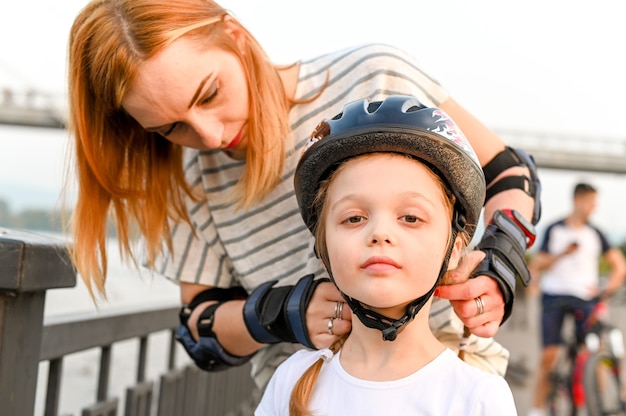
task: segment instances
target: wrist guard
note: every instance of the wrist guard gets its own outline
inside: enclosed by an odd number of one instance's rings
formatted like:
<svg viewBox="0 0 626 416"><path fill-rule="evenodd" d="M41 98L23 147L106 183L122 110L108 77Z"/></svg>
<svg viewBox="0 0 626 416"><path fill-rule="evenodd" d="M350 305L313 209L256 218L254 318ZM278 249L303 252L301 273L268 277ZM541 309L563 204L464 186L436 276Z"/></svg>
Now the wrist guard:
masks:
<svg viewBox="0 0 626 416"><path fill-rule="evenodd" d="M498 210L494 214L491 222L486 229L482 238L475 248L485 252L485 257L470 276L486 275L496 280L503 295L505 306L505 313L501 323L505 322L511 314L515 295L516 280L518 276L524 286L529 286L530 276L525 258L525 251L534 241L536 233L533 226L522 217L516 210Z"/></svg>
<svg viewBox="0 0 626 416"><path fill-rule="evenodd" d="M183 305L179 313L180 323L176 338L199 368L208 371L219 371L244 364L249 361L252 355L242 357L232 355L222 347L212 329L214 321L214 314L218 307L228 301L245 299L248 295L242 287L236 287L227 289L213 288L199 293L189 304ZM194 341L188 326L188 319L194 309L202 303L209 301L217 301L210 305L203 311L199 317L197 325L200 340Z"/></svg>
<svg viewBox="0 0 626 416"><path fill-rule="evenodd" d="M310 339L306 325L306 310L315 289L319 283L329 279L322 279L314 280L312 273L302 278L293 286L285 286L273 287L277 282L276 280L264 283L254 290L245 303L243 312L244 320L250 334L257 342L271 344L281 342L299 343L309 348L315 348Z"/></svg>
<svg viewBox="0 0 626 416"><path fill-rule="evenodd" d="M497 155L483 167L487 187L485 200L485 204L494 196L499 193L511 189L519 189L523 191L533 198L534 202L534 207L531 222L537 224L541 215L541 184L539 179L535 162L533 157L521 149L516 149L507 146L504 150ZM507 176L494 181L501 173L515 166L527 167L530 176Z"/></svg>

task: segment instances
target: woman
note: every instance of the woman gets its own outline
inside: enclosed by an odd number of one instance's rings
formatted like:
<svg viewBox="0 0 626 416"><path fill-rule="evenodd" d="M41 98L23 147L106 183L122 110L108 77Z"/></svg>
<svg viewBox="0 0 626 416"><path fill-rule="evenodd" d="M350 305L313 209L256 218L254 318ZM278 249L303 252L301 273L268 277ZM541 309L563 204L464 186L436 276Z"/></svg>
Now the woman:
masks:
<svg viewBox="0 0 626 416"><path fill-rule="evenodd" d="M212 370L240 364L254 356L254 374L259 385L264 385L278 363L292 351L282 340L319 348L327 346L350 329L349 311L340 309L342 298L333 285L323 280L324 268L313 252L313 240L299 217L291 179L303 143L324 113L337 113L345 102L361 98L377 99L392 93L410 94L449 113L466 133L483 166L508 150L500 139L454 101L437 82L421 71L409 55L385 45L367 45L276 68L249 32L215 2L203 0L93 0L79 13L72 28L69 49L70 126L75 139L75 158L78 180L78 199L72 219L74 263L88 286L104 294L106 271L105 231L109 214L114 218L123 253L135 260L130 244L136 233L143 238L145 265L180 283L182 301L180 339L198 366ZM491 248L470 252L456 270L457 282L465 281L471 272L480 274L474 280L439 289L439 296L451 299L455 312L477 336L493 336L512 302L508 284L493 278L499 274L474 270L483 258L491 259ZM508 186L489 200L484 213L488 219L497 208L515 208L527 218L533 216L533 194ZM444 325L438 336L456 344L463 324L448 310L437 317L454 325ZM525 165L506 163L495 170L493 181L529 172ZM493 371L503 371L507 354L496 353L479 358ZM490 351L484 344L498 346L491 340L482 340L477 350ZM333 315L346 318L332 326ZM484 261L486 271L492 262Z"/></svg>

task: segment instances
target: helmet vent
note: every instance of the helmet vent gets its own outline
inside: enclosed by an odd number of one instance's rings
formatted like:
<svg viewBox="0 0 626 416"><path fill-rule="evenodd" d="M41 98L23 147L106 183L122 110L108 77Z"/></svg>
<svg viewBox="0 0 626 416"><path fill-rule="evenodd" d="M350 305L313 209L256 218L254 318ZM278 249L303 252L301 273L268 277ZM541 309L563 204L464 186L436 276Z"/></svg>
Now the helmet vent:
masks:
<svg viewBox="0 0 626 416"><path fill-rule="evenodd" d="M374 112L381 106L382 102L383 101L380 101L370 102L367 108L368 113L372 113Z"/></svg>
<svg viewBox="0 0 626 416"><path fill-rule="evenodd" d="M415 106L411 106L405 111L408 113L418 111L424 108L425 107Z"/></svg>

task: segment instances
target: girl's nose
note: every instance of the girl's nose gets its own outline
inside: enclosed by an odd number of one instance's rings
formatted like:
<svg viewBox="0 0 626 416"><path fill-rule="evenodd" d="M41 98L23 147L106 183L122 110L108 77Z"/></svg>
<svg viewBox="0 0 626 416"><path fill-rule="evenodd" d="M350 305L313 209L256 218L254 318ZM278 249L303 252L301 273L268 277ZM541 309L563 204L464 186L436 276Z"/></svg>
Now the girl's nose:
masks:
<svg viewBox="0 0 626 416"><path fill-rule="evenodd" d="M371 242L372 245L375 245L380 243L391 244L391 240L389 237L377 236L373 236Z"/></svg>
<svg viewBox="0 0 626 416"><path fill-rule="evenodd" d="M370 237L370 245L385 244L393 244L393 240L389 232L388 233L388 228L383 226L383 224L375 224L372 233Z"/></svg>

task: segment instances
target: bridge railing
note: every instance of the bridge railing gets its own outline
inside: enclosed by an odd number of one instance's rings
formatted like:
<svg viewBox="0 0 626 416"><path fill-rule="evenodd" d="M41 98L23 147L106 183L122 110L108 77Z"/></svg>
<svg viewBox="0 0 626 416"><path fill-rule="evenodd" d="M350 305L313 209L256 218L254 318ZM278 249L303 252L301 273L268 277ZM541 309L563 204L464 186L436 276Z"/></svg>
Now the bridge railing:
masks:
<svg viewBox="0 0 626 416"><path fill-rule="evenodd" d="M495 129L496 133L500 135L509 145L522 148L533 155L538 167L565 170L626 174L626 164L622 163L626 155L626 137L610 137L554 133L550 132L503 129ZM36 95L27 91L21 94L7 90L4 94L4 98L0 97L0 125L4 124L34 127L43 127L64 129L67 124L67 110L55 105L51 102L44 105L36 105L50 97Z"/></svg>
<svg viewBox="0 0 626 416"><path fill-rule="evenodd" d="M626 174L626 168L626 138L615 137L563 134L534 131L506 130L497 130L497 132L509 145L522 148L532 155L540 168L545 168L580 171L589 171L603 173L613 173Z"/></svg>
<svg viewBox="0 0 626 416"><path fill-rule="evenodd" d="M174 330L177 325L177 309L175 305L79 315L58 316L44 320L44 306L46 291L53 288L72 287L76 284L76 277L63 242L50 237L0 228L0 401L3 415L32 415L35 411L39 362L48 362L43 411L44 416L55 416L59 414L59 399L64 387L63 366L65 359L76 353L96 348L100 353L97 379L93 381L96 388L92 403L82 409L82 416L141 416L250 415L260 395L251 378L249 365L223 372L211 373L202 371L190 363L175 341ZM113 359L113 346L134 339L138 346L135 359L134 378L124 381L127 386L124 399L110 394L111 370L117 365L126 365L128 359L118 362ZM164 370L157 380L147 378L148 354L150 344L158 333L167 334Z"/></svg>
<svg viewBox="0 0 626 416"><path fill-rule="evenodd" d="M61 129L67 127L67 111L65 101L61 96L50 94L45 94L35 90L15 91L7 87L0 87L0 124L16 125L23 126L36 127L57 128Z"/></svg>

